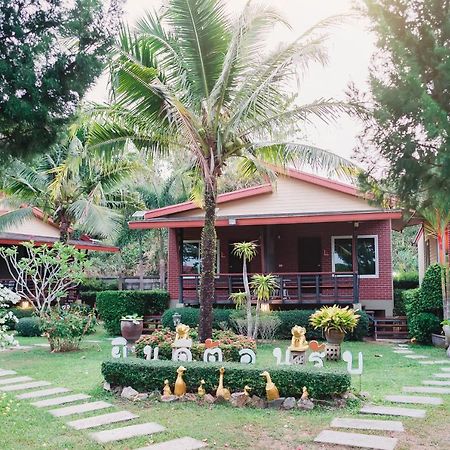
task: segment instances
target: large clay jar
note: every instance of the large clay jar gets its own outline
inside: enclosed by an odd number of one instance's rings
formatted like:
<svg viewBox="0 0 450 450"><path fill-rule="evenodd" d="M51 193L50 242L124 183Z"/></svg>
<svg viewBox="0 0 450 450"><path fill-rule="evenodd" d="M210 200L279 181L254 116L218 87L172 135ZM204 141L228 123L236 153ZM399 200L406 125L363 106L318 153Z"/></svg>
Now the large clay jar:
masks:
<svg viewBox="0 0 450 450"><path fill-rule="evenodd" d="M325 336L328 343L333 344L339 345L343 342L345 335L345 333L338 330L332 329L328 329L330 330L325 331Z"/></svg>
<svg viewBox="0 0 450 450"><path fill-rule="evenodd" d="M450 347L450 327L449 325L445 325L444 324L443 329L446 339L446 345Z"/></svg>
<svg viewBox="0 0 450 450"><path fill-rule="evenodd" d="M121 320L121 333L124 338L130 343L134 343L142 335L143 327L143 320L139 320L133 319L135 320Z"/></svg>

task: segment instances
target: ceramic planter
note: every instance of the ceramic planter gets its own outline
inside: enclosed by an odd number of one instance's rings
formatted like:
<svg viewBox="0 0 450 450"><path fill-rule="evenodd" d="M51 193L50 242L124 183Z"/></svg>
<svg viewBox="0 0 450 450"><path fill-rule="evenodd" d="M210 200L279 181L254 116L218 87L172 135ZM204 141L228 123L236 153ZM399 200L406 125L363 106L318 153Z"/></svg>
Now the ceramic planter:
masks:
<svg viewBox="0 0 450 450"><path fill-rule="evenodd" d="M338 330L332 329L328 329L330 330L325 331L325 336L328 343L331 344L339 345L343 342L345 335L345 333Z"/></svg>
<svg viewBox="0 0 450 450"><path fill-rule="evenodd" d="M141 336L143 329L143 320L136 319L130 320L121 320L121 333L124 338L130 343L134 343Z"/></svg>
<svg viewBox="0 0 450 450"><path fill-rule="evenodd" d="M445 325L444 324L443 329L446 339L446 344L450 346L450 327L449 325Z"/></svg>
<svg viewBox="0 0 450 450"><path fill-rule="evenodd" d="M437 347L444 348L446 347L445 340L446 342L445 336L432 333L432 344Z"/></svg>

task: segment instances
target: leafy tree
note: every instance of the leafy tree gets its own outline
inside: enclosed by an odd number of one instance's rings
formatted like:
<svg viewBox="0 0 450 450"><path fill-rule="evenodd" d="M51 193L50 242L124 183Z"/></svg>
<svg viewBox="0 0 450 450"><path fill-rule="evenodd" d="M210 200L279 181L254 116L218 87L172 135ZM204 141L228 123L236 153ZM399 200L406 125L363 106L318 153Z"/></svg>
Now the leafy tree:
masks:
<svg viewBox="0 0 450 450"><path fill-rule="evenodd" d="M410 273L418 271L418 260L417 247L413 245L414 238L418 230L418 226L414 226L410 227L406 227L402 232L392 231L392 255L393 271L399 273Z"/></svg>
<svg viewBox="0 0 450 450"><path fill-rule="evenodd" d="M216 236L215 227L218 181L231 159L239 159L239 171L245 175L267 170L267 164L308 164L315 168L339 170L348 165L347 161L326 151L298 143L294 138L306 121L318 119L328 123L340 113L356 110L345 103L331 99L320 99L306 105L300 105L292 88L295 80L313 63L326 63L323 29L340 21L336 18L326 20L291 42L272 49L267 45L267 36L276 24L287 25L286 21L271 7L248 3L241 15L234 20L225 12L224 2L217 0L169 0L163 13L150 13L138 22L135 32L124 29L120 35L119 50L112 67L113 104L108 108L98 108L99 122L93 129L90 142L94 149L102 145L116 147L131 140L136 146L148 149L155 157L170 152L189 152L193 170L200 181L205 221L201 236L202 258L202 274L200 284L200 340L211 337L212 311L216 254Z"/></svg>
<svg viewBox="0 0 450 450"><path fill-rule="evenodd" d="M79 101L92 85L103 69L114 36L121 11L121 0L112 0L108 3L101 0L78 0L71 2L63 0L0 0L0 152L4 155L8 153L26 153L46 150L55 142L60 130L72 119Z"/></svg>
<svg viewBox="0 0 450 450"><path fill-rule="evenodd" d="M40 157L35 164L31 165L20 160L15 160L7 171L2 191L6 196L3 202L18 206L25 203L29 207L13 209L0 217L0 228L22 220L31 215L33 206L40 208L59 228L61 241L67 243L72 228L92 236L109 238L119 231L122 221L121 209L133 199L124 192L125 183L134 177L141 165L130 155L127 159L119 155L109 158L88 151L84 141L85 130L80 128L64 145L58 145L50 154Z"/></svg>

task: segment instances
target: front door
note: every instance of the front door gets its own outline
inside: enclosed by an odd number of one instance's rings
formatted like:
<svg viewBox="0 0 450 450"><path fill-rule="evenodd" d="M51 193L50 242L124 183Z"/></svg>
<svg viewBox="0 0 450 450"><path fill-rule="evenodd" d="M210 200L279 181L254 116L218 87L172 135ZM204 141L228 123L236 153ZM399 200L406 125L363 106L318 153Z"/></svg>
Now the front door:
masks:
<svg viewBox="0 0 450 450"><path fill-rule="evenodd" d="M321 256L322 250L320 237L299 237L298 254L299 255L298 262L298 268L299 272L321 272Z"/></svg>

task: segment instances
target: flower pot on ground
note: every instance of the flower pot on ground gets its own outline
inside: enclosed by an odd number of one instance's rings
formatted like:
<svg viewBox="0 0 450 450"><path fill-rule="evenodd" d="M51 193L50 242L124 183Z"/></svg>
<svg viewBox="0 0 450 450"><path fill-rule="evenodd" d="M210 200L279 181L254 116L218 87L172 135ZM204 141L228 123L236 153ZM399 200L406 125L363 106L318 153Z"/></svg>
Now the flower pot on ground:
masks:
<svg viewBox="0 0 450 450"><path fill-rule="evenodd" d="M328 343L332 344L336 344L340 345L343 341L345 337L345 332L335 329L330 329L325 331L325 337Z"/></svg>
<svg viewBox="0 0 450 450"><path fill-rule="evenodd" d="M129 316L125 316L121 318L121 333L124 338L130 343L134 343L142 335L143 327L143 318L136 315L131 315Z"/></svg>
<svg viewBox="0 0 450 450"><path fill-rule="evenodd" d="M446 339L446 345L449 346L450 346L450 320L448 319L446 320L445 320L441 323L443 327L443 331Z"/></svg>

